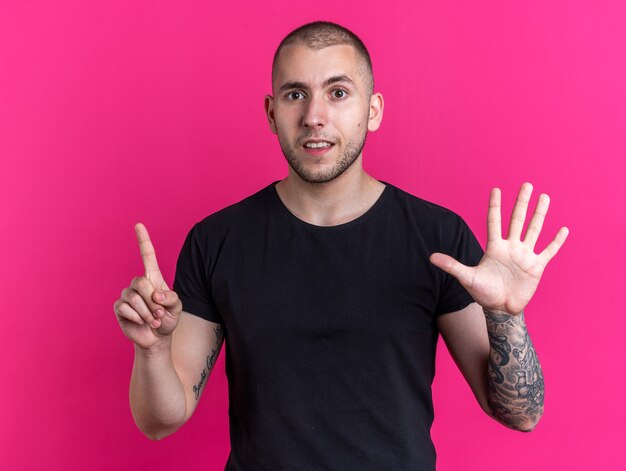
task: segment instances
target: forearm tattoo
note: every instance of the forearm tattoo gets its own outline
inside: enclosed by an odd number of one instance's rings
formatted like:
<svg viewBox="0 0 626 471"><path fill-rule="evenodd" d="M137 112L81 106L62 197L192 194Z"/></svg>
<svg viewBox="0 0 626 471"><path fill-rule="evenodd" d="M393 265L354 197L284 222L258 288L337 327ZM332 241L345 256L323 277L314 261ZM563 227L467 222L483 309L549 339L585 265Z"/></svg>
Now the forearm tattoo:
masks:
<svg viewBox="0 0 626 471"><path fill-rule="evenodd" d="M196 401L198 400L203 387L213 367L219 353L222 344L223 334L223 328L219 325L215 327L214 331L216 338L215 346L207 357L205 361L205 366L202 371L200 375L200 379L198 383L193 386L193 390L195 397Z"/></svg>
<svg viewBox="0 0 626 471"><path fill-rule="evenodd" d="M510 427L519 430L531 430L527 423L534 423L543 414L544 396L544 381L539 361L525 325L523 313L516 316L493 313L484 309L486 319L490 345L491 346L488 370L489 376L489 404L492 414L496 419Z"/></svg>

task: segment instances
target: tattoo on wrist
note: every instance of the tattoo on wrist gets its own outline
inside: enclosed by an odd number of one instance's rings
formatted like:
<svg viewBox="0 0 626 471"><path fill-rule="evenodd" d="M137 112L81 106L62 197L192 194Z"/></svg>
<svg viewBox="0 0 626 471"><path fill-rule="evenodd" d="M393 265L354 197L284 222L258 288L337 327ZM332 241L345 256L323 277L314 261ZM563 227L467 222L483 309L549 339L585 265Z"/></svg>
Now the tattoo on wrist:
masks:
<svg viewBox="0 0 626 471"><path fill-rule="evenodd" d="M544 381L539 361L525 324L523 314L514 316L494 313L484 309L491 350L488 369L489 375L489 401L492 414L495 418L513 428L521 429L529 421L534 423L543 414L544 394Z"/></svg>
<svg viewBox="0 0 626 471"><path fill-rule="evenodd" d="M214 332L216 337L216 341L215 346L207 357L205 361L205 366L202 371L200 375L200 379L198 383L193 386L193 390L196 401L198 400L203 387L212 369L217 358L224 334L222 326L215 326Z"/></svg>

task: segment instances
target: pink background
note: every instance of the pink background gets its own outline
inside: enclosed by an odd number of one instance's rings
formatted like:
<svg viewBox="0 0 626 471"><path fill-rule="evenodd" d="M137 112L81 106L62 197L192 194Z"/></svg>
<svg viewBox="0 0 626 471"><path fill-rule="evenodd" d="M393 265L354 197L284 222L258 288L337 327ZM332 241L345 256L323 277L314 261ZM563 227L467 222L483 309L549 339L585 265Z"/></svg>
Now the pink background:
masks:
<svg viewBox="0 0 626 471"><path fill-rule="evenodd" d="M263 96L270 91L270 65L275 46L288 31L307 21L324 18L344 24L362 37L373 55L377 90L385 94L386 106L382 128L368 138L364 166L375 176L462 214L484 244L488 191L494 185L502 187L507 216L520 183L529 181L552 197L552 205L539 246L543 247L561 225L570 227L570 238L548 270L525 315L543 366L547 384L545 416L531 435L508 431L483 414L443 347L440 352L434 389L436 416L433 432L440 470L485 470L506 464L507 470L621 469L626 459L624 390L626 385L622 337L626 322L622 306L625 223L623 207L626 146L626 9L622 1L456 1L295 2L119 1L0 1L0 255L1 315L0 465L2 469L222 469L228 453L227 396L222 353L195 416L176 435L151 443L134 426L127 402L133 349L116 322L111 305L142 268L132 224L142 220L149 229L166 279L172 282L177 255L187 232L196 221L286 175L286 163L263 115Z"/></svg>

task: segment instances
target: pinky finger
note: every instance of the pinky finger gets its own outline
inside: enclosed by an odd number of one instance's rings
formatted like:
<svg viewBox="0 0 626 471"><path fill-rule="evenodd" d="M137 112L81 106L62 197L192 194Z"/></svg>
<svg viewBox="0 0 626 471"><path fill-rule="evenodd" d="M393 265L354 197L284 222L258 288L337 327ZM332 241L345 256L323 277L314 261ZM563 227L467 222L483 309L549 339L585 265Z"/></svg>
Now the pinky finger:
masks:
<svg viewBox="0 0 626 471"><path fill-rule="evenodd" d="M130 321L140 325L146 323L137 312L127 303L121 303L118 307L116 311L118 320L122 320L122 319Z"/></svg>
<svg viewBox="0 0 626 471"><path fill-rule="evenodd" d="M556 255L564 243L567 238L569 234L569 229L566 227L562 227L558 232L556 236L552 242L539 254L539 256L544 266Z"/></svg>

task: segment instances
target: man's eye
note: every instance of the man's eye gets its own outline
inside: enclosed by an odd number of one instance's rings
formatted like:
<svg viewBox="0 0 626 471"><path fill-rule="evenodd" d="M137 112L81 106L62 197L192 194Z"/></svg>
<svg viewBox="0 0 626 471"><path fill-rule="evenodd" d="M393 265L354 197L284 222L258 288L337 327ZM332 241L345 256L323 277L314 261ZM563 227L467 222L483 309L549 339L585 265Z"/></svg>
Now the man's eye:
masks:
<svg viewBox="0 0 626 471"><path fill-rule="evenodd" d="M337 89L332 92L332 96L335 98L341 99L346 97L347 96L347 92L345 90L341 89Z"/></svg>
<svg viewBox="0 0 626 471"><path fill-rule="evenodd" d="M287 96L288 99L291 100L299 100L303 98L304 98L304 96L301 92L297 91L291 91Z"/></svg>

